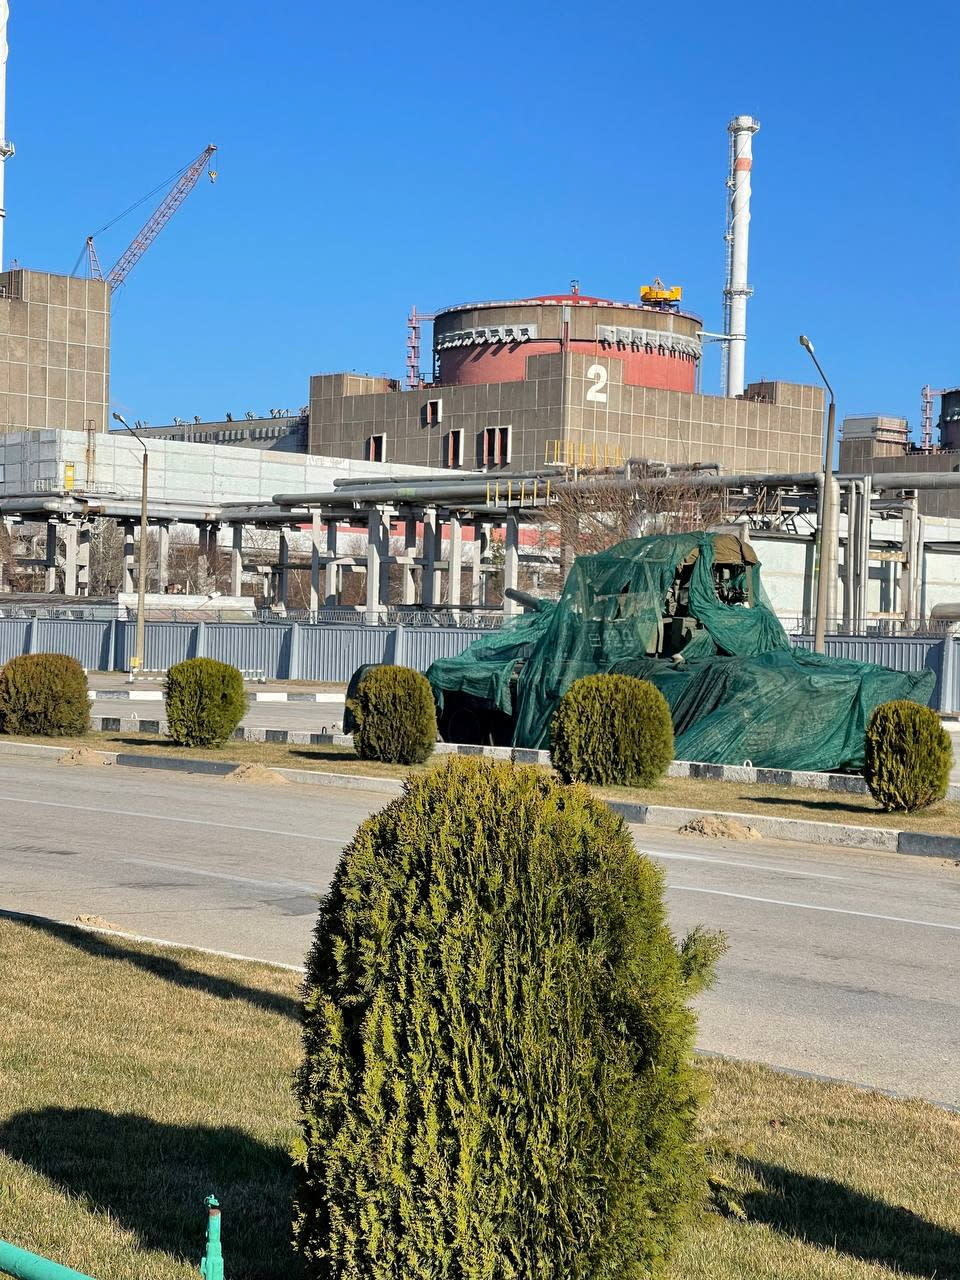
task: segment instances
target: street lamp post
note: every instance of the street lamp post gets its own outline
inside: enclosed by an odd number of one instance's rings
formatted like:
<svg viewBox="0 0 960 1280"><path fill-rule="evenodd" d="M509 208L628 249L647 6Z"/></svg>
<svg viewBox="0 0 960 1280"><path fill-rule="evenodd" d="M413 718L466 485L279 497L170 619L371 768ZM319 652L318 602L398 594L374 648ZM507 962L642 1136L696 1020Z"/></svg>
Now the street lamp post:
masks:
<svg viewBox="0 0 960 1280"><path fill-rule="evenodd" d="M825 639L830 575L827 569L828 560L833 557L833 548L827 546L827 535L833 537L836 524L836 513L834 509L833 458L835 443L835 398L833 390L816 356L813 344L806 335L801 335L799 341L810 356L829 394L822 464L823 479L821 513L817 534L817 582L814 651L821 654L825 652Z"/></svg>
<svg viewBox="0 0 960 1280"><path fill-rule="evenodd" d="M142 671L144 665L145 647L145 601L147 570L148 488L148 453L144 441L119 413L113 412L112 417L129 431L137 440L143 449L141 495L140 535L138 569L138 589L136 627L135 654L130 667L135 671Z"/></svg>

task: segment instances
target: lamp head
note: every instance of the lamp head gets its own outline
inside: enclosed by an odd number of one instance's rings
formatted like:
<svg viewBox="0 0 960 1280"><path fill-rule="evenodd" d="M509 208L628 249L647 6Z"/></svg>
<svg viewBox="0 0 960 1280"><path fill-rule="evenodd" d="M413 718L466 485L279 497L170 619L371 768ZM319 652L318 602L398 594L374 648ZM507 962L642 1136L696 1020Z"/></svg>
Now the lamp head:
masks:
<svg viewBox="0 0 960 1280"><path fill-rule="evenodd" d="M115 420L124 426L129 428L129 425L126 421L122 415L115 411L111 415L114 420Z"/></svg>
<svg viewBox="0 0 960 1280"><path fill-rule="evenodd" d="M814 353L814 348L808 336L802 334L799 338L800 343L812 356Z"/></svg>

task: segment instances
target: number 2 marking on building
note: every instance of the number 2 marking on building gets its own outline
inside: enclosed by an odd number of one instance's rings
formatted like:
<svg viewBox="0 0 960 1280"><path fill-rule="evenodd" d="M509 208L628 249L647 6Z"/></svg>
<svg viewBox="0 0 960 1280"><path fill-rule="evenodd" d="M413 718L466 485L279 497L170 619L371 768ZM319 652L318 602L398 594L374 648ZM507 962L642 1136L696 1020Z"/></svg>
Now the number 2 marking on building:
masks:
<svg viewBox="0 0 960 1280"><path fill-rule="evenodd" d="M605 403L607 399L607 393L605 389L608 378L608 371L601 364L593 364L587 370L586 377L593 380L586 391L585 400Z"/></svg>

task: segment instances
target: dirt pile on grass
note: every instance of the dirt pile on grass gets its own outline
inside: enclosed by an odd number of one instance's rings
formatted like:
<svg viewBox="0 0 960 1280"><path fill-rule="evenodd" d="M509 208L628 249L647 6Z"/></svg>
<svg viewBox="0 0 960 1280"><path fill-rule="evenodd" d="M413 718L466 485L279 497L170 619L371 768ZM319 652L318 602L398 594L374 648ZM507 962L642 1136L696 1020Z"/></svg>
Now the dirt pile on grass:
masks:
<svg viewBox="0 0 960 1280"><path fill-rule="evenodd" d="M748 825L735 818L713 815L694 818L679 829L681 834L691 834L707 838L745 841L761 839L760 833Z"/></svg>
<svg viewBox="0 0 960 1280"><path fill-rule="evenodd" d="M276 771L260 764L254 763L246 763L239 766L224 776L226 781L237 783L280 785L288 785L288 779Z"/></svg>
<svg viewBox="0 0 960 1280"><path fill-rule="evenodd" d="M94 749L86 746L79 746L71 749L58 757L58 764L68 766L98 766L107 765L111 762Z"/></svg>

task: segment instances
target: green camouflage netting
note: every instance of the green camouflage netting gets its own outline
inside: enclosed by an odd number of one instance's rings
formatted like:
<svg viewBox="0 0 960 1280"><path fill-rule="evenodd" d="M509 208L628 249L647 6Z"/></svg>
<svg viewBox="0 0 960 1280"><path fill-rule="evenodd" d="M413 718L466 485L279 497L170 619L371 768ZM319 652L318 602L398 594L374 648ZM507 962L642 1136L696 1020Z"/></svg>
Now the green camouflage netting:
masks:
<svg viewBox="0 0 960 1280"><path fill-rule="evenodd" d="M435 662L427 672L442 714L445 701L467 703L479 724L485 711L500 727L500 737L522 747L548 747L550 723L559 698L576 678L603 671L640 676L660 688L672 709L678 759L802 770L856 769L862 766L865 725L875 705L899 697L927 703L936 679L932 670L904 674L871 664L832 659L794 648L763 594L755 553L729 536L699 533L648 537L627 541L596 555L577 558L558 601L544 601L536 612L520 617L456 657Z"/></svg>

